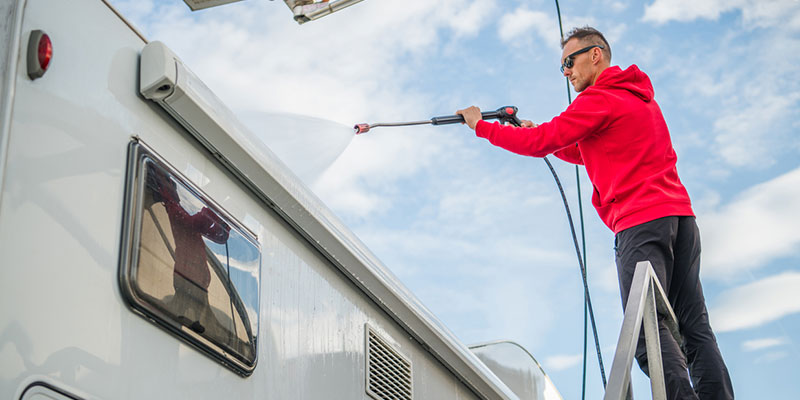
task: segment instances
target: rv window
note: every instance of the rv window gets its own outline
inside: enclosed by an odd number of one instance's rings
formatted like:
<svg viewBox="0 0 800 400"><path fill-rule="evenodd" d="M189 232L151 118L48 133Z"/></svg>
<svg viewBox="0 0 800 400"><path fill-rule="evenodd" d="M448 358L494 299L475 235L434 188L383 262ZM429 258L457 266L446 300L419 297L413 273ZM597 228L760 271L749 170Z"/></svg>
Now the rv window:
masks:
<svg viewBox="0 0 800 400"><path fill-rule="evenodd" d="M123 265L122 286L134 308L238 372L248 376L255 366L259 308L260 251L256 239L197 189L140 144L134 143L131 150L129 189L129 214L132 220L129 226L127 262Z"/></svg>

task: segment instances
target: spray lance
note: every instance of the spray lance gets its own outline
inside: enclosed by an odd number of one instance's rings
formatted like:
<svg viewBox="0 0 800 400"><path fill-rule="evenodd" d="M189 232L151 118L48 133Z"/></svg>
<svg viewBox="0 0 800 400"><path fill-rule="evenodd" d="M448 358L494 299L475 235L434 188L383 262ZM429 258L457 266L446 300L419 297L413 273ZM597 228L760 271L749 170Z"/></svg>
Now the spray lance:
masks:
<svg viewBox="0 0 800 400"><path fill-rule="evenodd" d="M429 120L406 122L380 123L371 124L363 123L354 125L355 134L362 134L367 132L376 127L391 127L421 125L440 125L460 123L464 123L465 121L462 115L449 115L445 116L434 117ZM482 112L482 119L487 120L496 119L505 124L511 124L517 126L521 126L521 122L517 116L518 107L514 106L503 106L494 111Z"/></svg>

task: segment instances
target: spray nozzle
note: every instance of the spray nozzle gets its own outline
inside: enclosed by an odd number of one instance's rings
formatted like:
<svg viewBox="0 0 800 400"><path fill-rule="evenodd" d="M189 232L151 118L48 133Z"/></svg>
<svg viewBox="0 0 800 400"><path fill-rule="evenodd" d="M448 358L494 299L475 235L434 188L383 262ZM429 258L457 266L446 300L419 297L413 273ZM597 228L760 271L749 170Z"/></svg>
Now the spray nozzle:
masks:
<svg viewBox="0 0 800 400"><path fill-rule="evenodd" d="M370 129L370 125L366 123L360 123L362 124L357 124L354 126L355 132L355 134L362 134L368 132Z"/></svg>

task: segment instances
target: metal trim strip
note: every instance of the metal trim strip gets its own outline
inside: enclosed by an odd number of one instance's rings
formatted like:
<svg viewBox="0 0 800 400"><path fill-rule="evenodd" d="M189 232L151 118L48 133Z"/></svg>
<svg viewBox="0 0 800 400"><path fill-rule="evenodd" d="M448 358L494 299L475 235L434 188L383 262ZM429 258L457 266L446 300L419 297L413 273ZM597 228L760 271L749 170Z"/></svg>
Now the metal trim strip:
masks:
<svg viewBox="0 0 800 400"><path fill-rule="evenodd" d="M2 99L0 99L0 140L0 193L3 193L4 182L9 140L11 132L11 124L16 85L17 66L21 47L23 18L27 0L11 1L7 2L11 12L3 15L9 15L12 22L4 28L8 33L8 39L3 45L7 46L3 62L7 63L8 68L4 76L0 77L3 81L0 85ZM0 206L2 202L2 196L0 196Z"/></svg>

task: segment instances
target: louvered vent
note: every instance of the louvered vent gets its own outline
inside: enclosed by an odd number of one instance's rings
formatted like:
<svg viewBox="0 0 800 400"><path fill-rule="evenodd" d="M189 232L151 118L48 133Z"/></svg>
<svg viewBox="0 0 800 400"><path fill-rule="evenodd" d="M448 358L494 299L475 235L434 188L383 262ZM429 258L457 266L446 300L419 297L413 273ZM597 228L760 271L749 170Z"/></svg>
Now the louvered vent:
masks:
<svg viewBox="0 0 800 400"><path fill-rule="evenodd" d="M412 400L412 363L397 351L367 325L366 332L367 371L366 392L376 400Z"/></svg>

